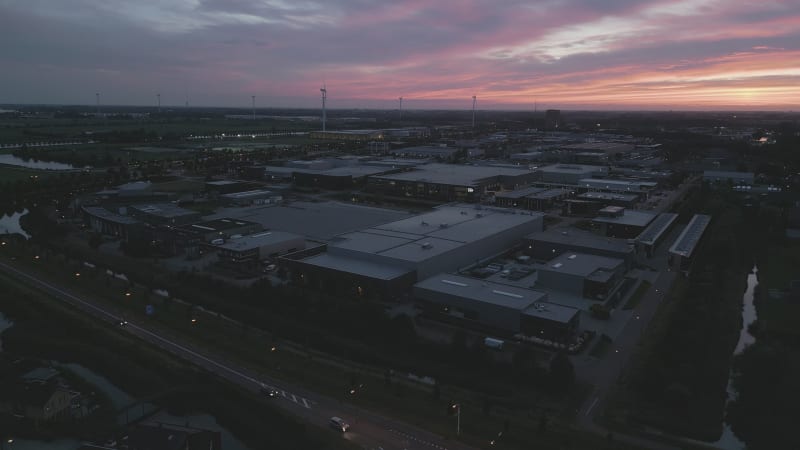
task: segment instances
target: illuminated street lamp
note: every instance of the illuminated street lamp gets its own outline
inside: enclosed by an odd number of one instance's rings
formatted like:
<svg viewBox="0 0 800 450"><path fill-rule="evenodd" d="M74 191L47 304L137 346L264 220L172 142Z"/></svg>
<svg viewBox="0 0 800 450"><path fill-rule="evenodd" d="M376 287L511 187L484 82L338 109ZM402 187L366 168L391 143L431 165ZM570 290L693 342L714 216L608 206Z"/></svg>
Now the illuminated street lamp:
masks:
<svg viewBox="0 0 800 450"><path fill-rule="evenodd" d="M457 417L457 436L460 436L460 407L461 407L459 403L451 403L448 410L451 415L455 414Z"/></svg>

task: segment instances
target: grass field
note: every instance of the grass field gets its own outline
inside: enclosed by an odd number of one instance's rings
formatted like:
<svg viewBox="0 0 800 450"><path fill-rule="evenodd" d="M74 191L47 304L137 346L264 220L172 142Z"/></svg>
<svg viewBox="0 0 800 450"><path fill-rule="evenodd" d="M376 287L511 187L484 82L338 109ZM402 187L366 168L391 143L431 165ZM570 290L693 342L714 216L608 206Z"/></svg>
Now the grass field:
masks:
<svg viewBox="0 0 800 450"><path fill-rule="evenodd" d="M651 284L648 280L643 280L639 285L636 290L626 303L623 308L625 310L630 310L635 308L640 302L648 290L650 289Z"/></svg>
<svg viewBox="0 0 800 450"><path fill-rule="evenodd" d="M33 176L37 176L41 177L48 176L50 172L41 170L37 170L24 168L5 165L0 165L0 183L9 182L15 182L19 180L26 180Z"/></svg>

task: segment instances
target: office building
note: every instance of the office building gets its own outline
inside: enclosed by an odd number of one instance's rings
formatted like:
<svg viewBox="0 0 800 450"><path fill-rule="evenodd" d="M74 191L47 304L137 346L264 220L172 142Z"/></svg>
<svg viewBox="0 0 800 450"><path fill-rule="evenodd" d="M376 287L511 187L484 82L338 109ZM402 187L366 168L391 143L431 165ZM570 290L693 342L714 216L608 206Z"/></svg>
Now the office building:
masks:
<svg viewBox="0 0 800 450"><path fill-rule="evenodd" d="M632 239L640 235L655 218L655 213L645 211L629 210L623 207L617 206L609 206L600 210L597 217L592 220L592 224L598 228L601 234L610 237Z"/></svg>

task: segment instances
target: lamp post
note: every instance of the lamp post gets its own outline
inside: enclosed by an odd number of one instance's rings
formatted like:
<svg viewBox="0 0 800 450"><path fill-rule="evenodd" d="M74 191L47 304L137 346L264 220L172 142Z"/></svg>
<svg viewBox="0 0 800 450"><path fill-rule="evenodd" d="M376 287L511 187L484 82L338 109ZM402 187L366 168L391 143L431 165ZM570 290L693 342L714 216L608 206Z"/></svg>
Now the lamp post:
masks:
<svg viewBox="0 0 800 450"><path fill-rule="evenodd" d="M455 412L457 419L457 436L460 436L460 404L456 403L451 403L450 408L450 410Z"/></svg>

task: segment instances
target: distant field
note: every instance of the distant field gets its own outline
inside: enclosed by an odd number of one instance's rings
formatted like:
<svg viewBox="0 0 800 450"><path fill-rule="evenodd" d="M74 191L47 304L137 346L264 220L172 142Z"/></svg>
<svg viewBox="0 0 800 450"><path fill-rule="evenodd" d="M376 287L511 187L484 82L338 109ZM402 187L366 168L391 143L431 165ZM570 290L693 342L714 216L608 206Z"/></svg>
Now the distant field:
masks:
<svg viewBox="0 0 800 450"><path fill-rule="evenodd" d="M145 134L152 133L162 136L172 134L181 136L189 134L200 135L219 133L235 133L289 131L305 131L318 128L316 123L265 119L253 121L247 120L235 120L220 118L192 118L105 120L99 119L91 118L57 119L5 119L0 122L0 143L10 143L27 142L45 139L88 138L87 132L95 135L112 132L127 133L141 131Z"/></svg>
<svg viewBox="0 0 800 450"><path fill-rule="evenodd" d="M152 186L155 191L172 192L184 193L191 192L200 192L204 187L203 183L198 181L184 180L178 180L176 181L172 181L160 183L156 183Z"/></svg>
<svg viewBox="0 0 800 450"><path fill-rule="evenodd" d="M47 176L51 173L47 171L21 168L5 165L0 165L0 183L11 182L27 179L31 176L38 176L40 177Z"/></svg>

